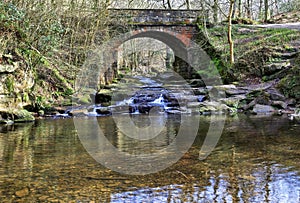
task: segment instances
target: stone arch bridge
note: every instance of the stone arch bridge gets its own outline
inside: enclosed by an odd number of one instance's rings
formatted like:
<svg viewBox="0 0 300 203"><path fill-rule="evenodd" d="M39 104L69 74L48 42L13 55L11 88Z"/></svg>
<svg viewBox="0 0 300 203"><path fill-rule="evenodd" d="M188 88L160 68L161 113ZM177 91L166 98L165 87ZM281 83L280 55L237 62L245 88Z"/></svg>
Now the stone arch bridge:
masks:
<svg viewBox="0 0 300 203"><path fill-rule="evenodd" d="M201 53L195 49L195 42L203 41L200 43L205 45L204 50L210 52L212 48L205 36L198 28L197 23L201 14L201 10L174 10L156 9L152 10L144 9L108 9L108 15L115 24L122 23L129 26L128 27L130 31L123 35L109 42L100 50L102 56L96 56L97 60L102 62L101 66L106 67L104 71L99 76L101 84L109 84L117 75L118 66L117 59L118 48L126 41L136 38L146 37L155 39L161 41L172 49L175 56L175 60L173 66L175 71L180 74L184 78L194 78L198 76L191 66L192 65L200 66L199 64L204 62L199 62L199 56ZM89 62L88 66L94 65ZM195 60L195 54L198 58ZM104 49L106 53L102 53Z"/></svg>

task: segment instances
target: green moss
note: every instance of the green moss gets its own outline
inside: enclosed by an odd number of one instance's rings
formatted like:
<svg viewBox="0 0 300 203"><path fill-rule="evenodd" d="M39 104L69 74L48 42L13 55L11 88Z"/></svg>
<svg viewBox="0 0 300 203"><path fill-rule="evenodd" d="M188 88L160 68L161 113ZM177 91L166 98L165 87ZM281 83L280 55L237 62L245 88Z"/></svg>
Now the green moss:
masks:
<svg viewBox="0 0 300 203"><path fill-rule="evenodd" d="M299 101L300 101L300 69L297 67L293 67L289 72L286 77L285 77L279 82L278 86L284 94L285 96L289 97L294 98Z"/></svg>
<svg viewBox="0 0 300 203"><path fill-rule="evenodd" d="M15 118L14 122L30 122L35 120L34 116L29 112L26 110L17 110L19 111L14 111L13 114L14 114L16 119Z"/></svg>
<svg viewBox="0 0 300 203"><path fill-rule="evenodd" d="M14 92L14 86L15 86L13 77L9 76L5 81L5 86L8 93L10 94Z"/></svg>

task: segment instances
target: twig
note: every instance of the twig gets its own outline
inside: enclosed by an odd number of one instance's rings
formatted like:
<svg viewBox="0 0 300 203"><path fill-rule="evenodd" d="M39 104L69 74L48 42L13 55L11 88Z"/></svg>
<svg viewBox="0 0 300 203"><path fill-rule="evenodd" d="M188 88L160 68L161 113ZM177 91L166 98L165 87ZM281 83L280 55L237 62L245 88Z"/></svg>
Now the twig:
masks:
<svg viewBox="0 0 300 203"><path fill-rule="evenodd" d="M128 180L128 178L122 177L95 177L87 176L83 178L85 178L91 180Z"/></svg>
<svg viewBox="0 0 300 203"><path fill-rule="evenodd" d="M176 172L180 174L186 178L187 179L189 179L189 177L188 177L182 172L177 170Z"/></svg>

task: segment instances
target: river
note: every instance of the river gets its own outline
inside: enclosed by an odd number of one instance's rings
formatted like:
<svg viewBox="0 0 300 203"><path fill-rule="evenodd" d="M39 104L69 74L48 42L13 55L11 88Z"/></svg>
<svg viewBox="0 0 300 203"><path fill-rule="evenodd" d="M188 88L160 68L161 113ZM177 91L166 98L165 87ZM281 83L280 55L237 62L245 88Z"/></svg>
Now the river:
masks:
<svg viewBox="0 0 300 203"><path fill-rule="evenodd" d="M176 163L162 171L146 175L127 175L115 172L103 166L94 160L83 147L71 118L39 120L33 123L29 123L0 126L0 202L114 202L118 203L149 202L300 202L300 124L285 117L273 116L252 116L240 115L232 117L227 117L222 135L215 149L204 161L198 159L200 149L207 132L211 116L190 115L200 118L198 134L193 144L187 153ZM154 146L146 141L141 145L132 139L128 139L119 131L112 116L96 118L106 137L112 144L120 150L132 153L138 153L142 151L149 151L167 146L176 136L179 127L178 116L171 115L166 118L166 129L161 135ZM141 121L144 115L135 115Z"/></svg>

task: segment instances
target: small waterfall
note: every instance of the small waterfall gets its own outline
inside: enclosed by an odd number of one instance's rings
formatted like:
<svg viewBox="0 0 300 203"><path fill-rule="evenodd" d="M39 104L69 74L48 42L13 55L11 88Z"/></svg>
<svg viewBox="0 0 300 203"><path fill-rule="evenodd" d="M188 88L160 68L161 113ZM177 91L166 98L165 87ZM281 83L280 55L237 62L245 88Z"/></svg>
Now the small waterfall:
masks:
<svg viewBox="0 0 300 203"><path fill-rule="evenodd" d="M139 114L140 113L137 105L130 105L129 108L129 113L132 114Z"/></svg>
<svg viewBox="0 0 300 203"><path fill-rule="evenodd" d="M206 100L206 96L204 95L199 95L197 99L199 101L197 102L202 102Z"/></svg>
<svg viewBox="0 0 300 203"><path fill-rule="evenodd" d="M92 109L94 109L90 112L88 112L88 116L98 116L97 109L96 105L95 107L94 105Z"/></svg>
<svg viewBox="0 0 300 203"><path fill-rule="evenodd" d="M159 98L156 99L152 102L150 103L155 104L159 104L164 105L165 103L164 102L164 98L162 94L161 94Z"/></svg>
<svg viewBox="0 0 300 203"><path fill-rule="evenodd" d="M125 100L121 101L116 102L116 105L120 106L125 105L130 105L134 103L134 98L132 97L128 99L123 99Z"/></svg>
<svg viewBox="0 0 300 203"><path fill-rule="evenodd" d="M186 96L184 91L182 92L176 89L171 91L165 88L160 84L154 80L140 76L136 77L144 84L136 90L134 94L127 97L126 92L115 98L114 104L109 106L93 105L89 105L77 107L73 107L69 109L64 112L59 112L62 114L57 114L56 117L84 116L98 117L99 116L107 116L116 113L124 114L128 113L133 114L149 114L150 112L174 114L186 113L190 111L189 110L180 105L177 98L182 96ZM205 95L199 95L195 100L198 102L202 102L207 99Z"/></svg>

